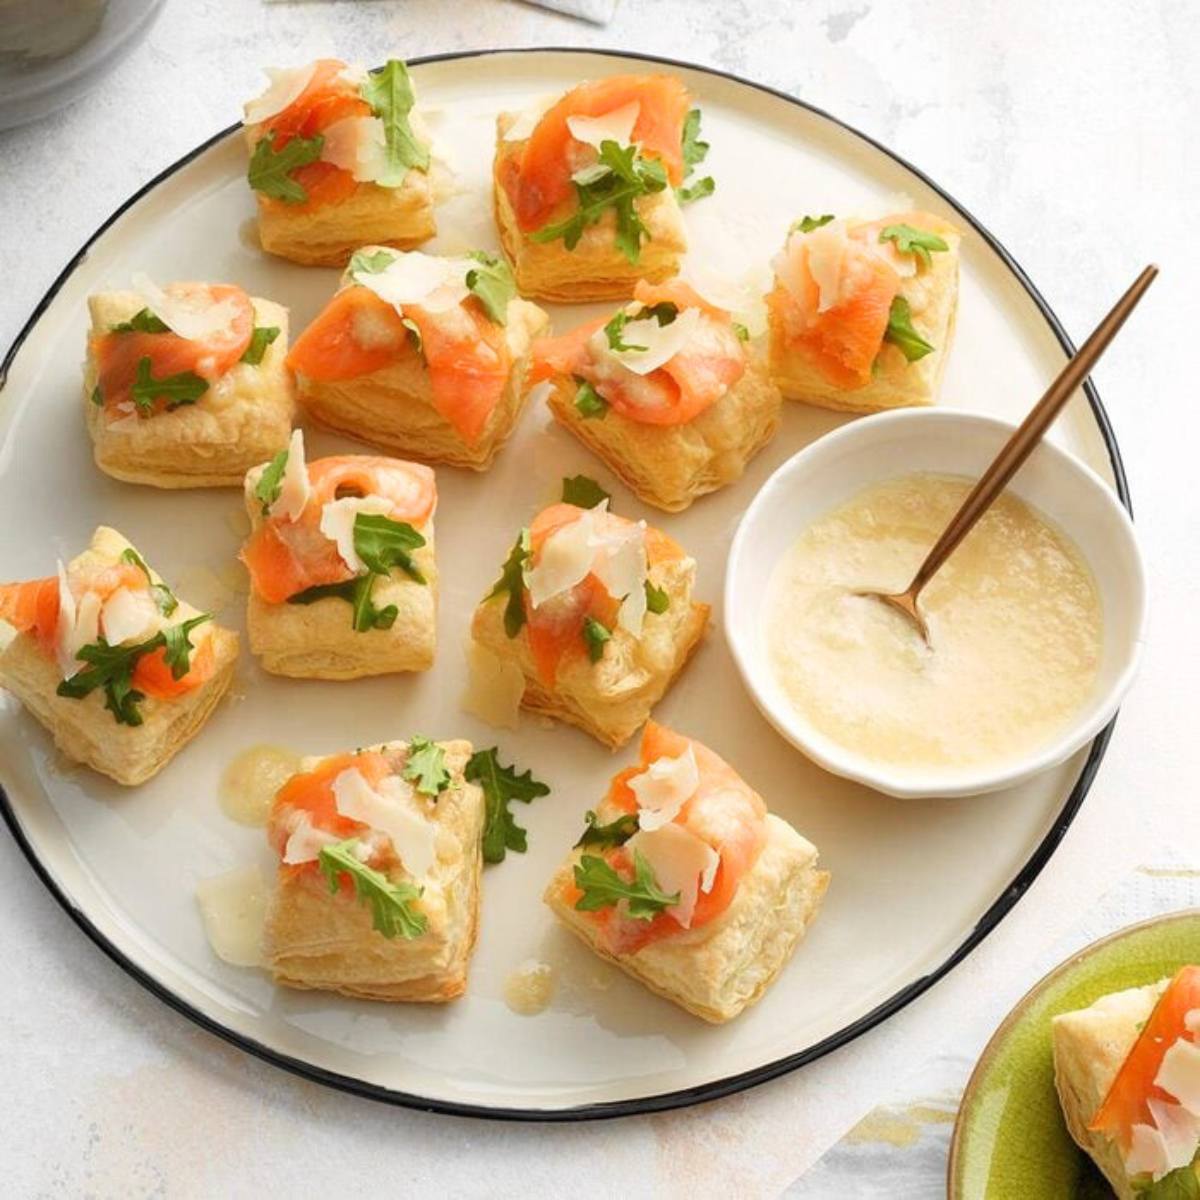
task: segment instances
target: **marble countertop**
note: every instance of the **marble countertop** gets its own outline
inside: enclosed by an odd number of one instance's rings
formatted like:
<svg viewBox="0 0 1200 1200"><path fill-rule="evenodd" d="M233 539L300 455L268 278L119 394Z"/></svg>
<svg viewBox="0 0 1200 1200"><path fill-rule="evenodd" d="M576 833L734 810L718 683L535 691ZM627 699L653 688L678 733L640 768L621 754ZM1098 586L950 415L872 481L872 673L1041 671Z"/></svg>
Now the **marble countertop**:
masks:
<svg viewBox="0 0 1200 1200"><path fill-rule="evenodd" d="M937 180L990 227L1024 266L1073 335L1082 335L1147 260L1159 261L1164 275L1096 377L1123 448L1152 582L1151 636L1144 664L1095 787L1052 862L998 930L944 981L883 1027L798 1073L749 1093L687 1111L622 1121L545 1127L460 1120L392 1109L319 1088L242 1054L175 1015L100 954L57 907L7 836L1 839L0 996L7 1018L0 1054L5 1189L18 1196L226 1196L327 1194L349 1179L409 1195L564 1194L601 1166L606 1194L776 1196L788 1188L914 1064L943 1046L952 1027L956 1051L972 1058L1011 1003L1033 982L1040 952L1058 943L1110 885L1169 846L1200 852L1195 688L1200 668L1200 508L1192 495L1200 415L1186 363L1200 323L1195 286L1195 199L1200 189L1195 130L1200 121L1200 7L1185 0L1073 0L963 5L954 0L621 0L612 23L600 28L509 0L358 0L354 2L266 3L255 0L172 0L144 43L88 100L33 126L0 135L0 348L8 345L63 265L98 224L140 184L237 116L237 99L258 87L260 63L301 61L325 52L371 61L381 45L404 56L486 46L581 45L634 48L713 65L803 96L892 147ZM880 1195L865 1178L838 1183L839 1197ZM904 1196L937 1195L928 1178Z"/></svg>

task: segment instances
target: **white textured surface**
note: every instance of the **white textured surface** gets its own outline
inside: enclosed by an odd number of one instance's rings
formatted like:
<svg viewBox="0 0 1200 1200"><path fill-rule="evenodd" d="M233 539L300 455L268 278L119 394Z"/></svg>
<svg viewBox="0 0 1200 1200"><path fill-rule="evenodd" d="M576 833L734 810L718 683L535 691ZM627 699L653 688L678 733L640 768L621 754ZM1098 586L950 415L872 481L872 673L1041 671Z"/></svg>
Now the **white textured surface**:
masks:
<svg viewBox="0 0 1200 1200"><path fill-rule="evenodd" d="M1026 898L979 950L931 992L884 1027L800 1073L750 1093L674 1115L564 1128L504 1126L403 1112L322 1090L240 1054L171 1013L98 954L56 907L7 838L1 839L0 995L7 1021L0 1052L5 1188L16 1195L181 1196L327 1193L352 1177L407 1194L487 1195L573 1191L601 1164L606 1193L777 1195L955 1023L963 1050L974 1053L1031 975L1038 950L1059 938L1104 889L1164 840L1200 845L1194 688L1200 661L1200 524L1192 490L1200 425L1191 359L1197 329L1195 207L1200 171L1193 138L1200 107L1194 64L1200 41L1200 10L1188 0L1074 0L963 6L951 0L897 2L625 0L603 30L504 0L267 5L248 0L174 0L141 48L86 102L41 124L0 136L0 347L8 344L65 261L108 212L153 174L235 117L241 98L256 88L260 63L299 61L326 50L363 60L482 46L537 44L614 45L694 59L795 92L884 141L922 167L992 228L1037 282L1070 331L1081 336L1145 260L1159 260L1165 274L1097 377L1123 446L1152 577L1151 647L1098 782L1063 846Z"/></svg>

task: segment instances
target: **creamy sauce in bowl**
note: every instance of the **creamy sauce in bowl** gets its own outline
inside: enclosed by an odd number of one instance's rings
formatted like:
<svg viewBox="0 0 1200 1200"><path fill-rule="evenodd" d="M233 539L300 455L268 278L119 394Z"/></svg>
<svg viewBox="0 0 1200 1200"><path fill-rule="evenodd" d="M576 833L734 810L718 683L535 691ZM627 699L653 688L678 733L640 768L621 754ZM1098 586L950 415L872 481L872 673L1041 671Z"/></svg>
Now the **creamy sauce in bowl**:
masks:
<svg viewBox="0 0 1200 1200"><path fill-rule="evenodd" d="M920 601L930 633L930 646L901 615L857 591L902 591L973 482L959 477L919 473L899 477L868 488L810 525L775 567L768 590L766 634L769 660L777 682L795 712L831 741L882 766L913 770L977 768L1013 760L1049 742L1089 700L1101 662L1103 617L1099 591L1088 566L1070 540L1016 496L1003 494L926 587Z"/></svg>

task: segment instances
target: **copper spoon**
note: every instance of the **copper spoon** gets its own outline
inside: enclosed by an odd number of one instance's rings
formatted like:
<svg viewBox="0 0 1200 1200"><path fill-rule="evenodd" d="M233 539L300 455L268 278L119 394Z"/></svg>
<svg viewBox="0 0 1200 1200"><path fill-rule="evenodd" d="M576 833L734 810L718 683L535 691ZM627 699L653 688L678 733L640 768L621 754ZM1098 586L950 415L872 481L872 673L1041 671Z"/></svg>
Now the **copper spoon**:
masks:
<svg viewBox="0 0 1200 1200"><path fill-rule="evenodd" d="M1122 296L1060 373L981 476L918 569L907 589L895 594L866 591L857 594L879 599L904 615L916 628L926 643L930 641L926 623L918 607L918 595L1001 493L1041 440L1046 431L1094 366L1158 274L1157 266L1148 265Z"/></svg>

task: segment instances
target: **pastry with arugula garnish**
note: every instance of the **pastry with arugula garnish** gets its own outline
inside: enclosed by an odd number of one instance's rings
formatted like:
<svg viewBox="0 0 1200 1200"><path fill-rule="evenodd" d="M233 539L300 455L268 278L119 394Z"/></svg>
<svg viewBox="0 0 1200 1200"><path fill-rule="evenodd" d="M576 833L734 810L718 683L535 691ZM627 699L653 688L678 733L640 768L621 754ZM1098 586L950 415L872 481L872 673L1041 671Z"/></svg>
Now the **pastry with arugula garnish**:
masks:
<svg viewBox="0 0 1200 1200"><path fill-rule="evenodd" d="M608 496L594 485L584 490L578 478L566 481L565 500L542 511L518 535L493 589L477 608L472 621L472 639L502 663L515 663L524 679L521 707L580 727L608 746L620 746L643 724L698 646L708 622L709 606L693 599L696 564L666 533L608 512Z"/></svg>
<svg viewBox="0 0 1200 1200"><path fill-rule="evenodd" d="M437 495L433 470L423 465L385 457L345 455L306 462L302 433L296 429L287 448L245 475L245 501L252 529L239 554L250 575L247 624L251 650L268 672L298 678L343 679L429 669L435 656L437 578L433 520Z"/></svg>
<svg viewBox="0 0 1200 1200"><path fill-rule="evenodd" d="M513 265L520 292L563 303L626 298L639 278L659 282L676 273L687 247L681 205L710 194L715 186L711 177L698 178L696 169L709 150L699 136L700 114L682 81L668 75L622 75L583 83L548 105L521 112L498 115L494 176L495 219L504 250Z"/></svg>
<svg viewBox="0 0 1200 1200"><path fill-rule="evenodd" d="M276 982L295 988L328 990L359 998L398 1002L446 1002L463 994L478 924L485 804L482 788L465 774L473 755L470 742L416 737L356 751L302 760L301 771L283 785L273 802L266 834L280 861L264 929L264 959Z"/></svg>
<svg viewBox="0 0 1200 1200"><path fill-rule="evenodd" d="M431 154L429 139L415 110L415 89L404 63L393 59L374 72L333 59L322 59L303 67L266 70L271 82L265 93L245 105L244 135L250 153L248 180L258 203L260 243L266 251L306 265L342 266L355 248L372 241L407 249L435 235L434 198L430 180Z"/></svg>
<svg viewBox="0 0 1200 1200"><path fill-rule="evenodd" d="M1171 978L1099 997L1089 1007L1055 1016L1052 1026L1055 1083L1070 1132L1077 1144L1093 1159L1121 1200L1172 1200L1200 1195L1200 966L1188 965Z"/></svg>
<svg viewBox="0 0 1200 1200"><path fill-rule="evenodd" d="M934 404L952 340L958 292L959 231L944 219L925 212L907 211L873 221L837 219L833 214L807 215L793 223L781 252L773 260L775 284L767 299L770 327L771 371L784 397L827 408L863 412Z"/></svg>
<svg viewBox="0 0 1200 1200"><path fill-rule="evenodd" d="M521 412L530 344L548 325L548 317L538 306L518 297L506 262L480 251L446 258L368 245L355 252L332 299L297 340L289 356L302 404L314 419L337 432L422 461L485 469L513 430Z"/></svg>
<svg viewBox="0 0 1200 1200"><path fill-rule="evenodd" d="M238 636L194 608L172 590L121 534L103 525L94 532L89 548L48 578L0 586L0 686L12 692L47 729L64 755L128 786L142 783L157 773L201 729L231 681L238 650Z"/></svg>
<svg viewBox="0 0 1200 1200"><path fill-rule="evenodd" d="M557 420L600 456L645 502L668 511L680 511L699 497L739 479L748 461L772 438L779 421L781 398L746 330L724 309L707 301L689 285L675 279L664 284L637 283L633 301L608 318L601 317L567 334L535 342L531 380L550 380L549 406Z"/></svg>
<svg viewBox="0 0 1200 1200"><path fill-rule="evenodd" d="M160 287L143 274L136 274L132 290L99 293L89 297L90 324L82 390L85 415L99 469L119 480L165 488L238 486L248 468L286 446L295 409L292 378L284 364L288 340L288 312L280 304L251 296L235 285L182 282Z"/></svg>
<svg viewBox="0 0 1200 1200"><path fill-rule="evenodd" d="M650 721L643 732L639 764L618 772L597 809L588 812L582 834L548 885L543 899L563 923L601 956L694 1015L716 1024L731 1019L762 997L791 956L815 916L830 877L817 867L818 850L782 819L768 812L762 798L721 758L702 743Z"/></svg>

